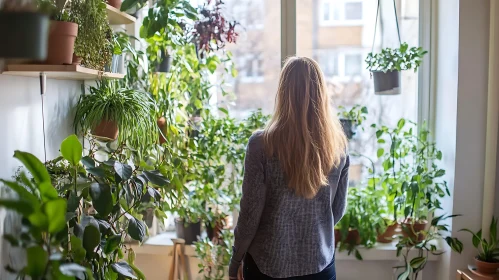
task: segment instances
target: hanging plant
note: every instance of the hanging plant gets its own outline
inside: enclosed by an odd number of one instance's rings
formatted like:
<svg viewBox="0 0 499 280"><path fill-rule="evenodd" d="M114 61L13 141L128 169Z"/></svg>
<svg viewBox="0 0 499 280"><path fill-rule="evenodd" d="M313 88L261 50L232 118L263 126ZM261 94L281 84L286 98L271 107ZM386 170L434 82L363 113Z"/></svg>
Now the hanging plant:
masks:
<svg viewBox="0 0 499 280"><path fill-rule="evenodd" d="M341 124L345 134L348 139L352 139L355 134L357 130L357 126L360 126L366 119L366 115L368 114L368 110L366 106L355 105L352 109L346 110L343 106L339 106L339 110L338 115Z"/></svg>
<svg viewBox="0 0 499 280"><path fill-rule="evenodd" d="M223 13L222 8L224 3L220 0L214 0L215 4L212 4L213 0L208 0L199 11L201 18L194 25L194 34L196 42L196 46L200 57L204 59L204 53L207 52L217 51L225 47L226 43L235 43L237 39L238 35L235 29L237 25L237 21L231 21L227 20Z"/></svg>
<svg viewBox="0 0 499 280"><path fill-rule="evenodd" d="M75 43L75 55L81 58L81 64L88 68L104 71L105 67L111 63L113 52L113 48L112 41L114 37L107 18L106 5L102 0L74 0L70 2L71 10L71 18L79 25L78 30L78 36Z"/></svg>

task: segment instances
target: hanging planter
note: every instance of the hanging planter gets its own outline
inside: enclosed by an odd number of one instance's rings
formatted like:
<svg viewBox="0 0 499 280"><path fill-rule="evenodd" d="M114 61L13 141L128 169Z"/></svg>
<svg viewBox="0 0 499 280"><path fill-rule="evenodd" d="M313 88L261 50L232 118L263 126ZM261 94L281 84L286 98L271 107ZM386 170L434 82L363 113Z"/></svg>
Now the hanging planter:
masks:
<svg viewBox="0 0 499 280"><path fill-rule="evenodd" d="M46 63L53 65L72 64L75 42L78 32L78 24L71 22L60 21L56 21L52 20L50 23L49 39L47 59Z"/></svg>
<svg viewBox="0 0 499 280"><path fill-rule="evenodd" d="M346 110L344 106L339 106L339 110L338 115L341 124L346 137L350 140L356 135L357 131L357 127L362 125L362 124L367 118L368 110L366 106L354 105L351 110Z"/></svg>
<svg viewBox="0 0 499 280"><path fill-rule="evenodd" d="M156 66L156 72L164 73L168 73L170 70L172 62L172 57L166 51L162 50L161 52L160 59L161 60Z"/></svg>
<svg viewBox="0 0 499 280"><path fill-rule="evenodd" d="M372 49L365 61L367 64L367 70L369 70L374 81L374 93L377 95L396 95L400 94L400 71L409 70L413 70L416 72L421 63L423 56L428 52L419 47L409 47L407 43L402 43L400 33L398 22L398 18L395 3L394 6L395 20L399 44L399 48L382 48L380 53L374 53L374 49L378 17L380 10L381 1L378 1L374 35Z"/></svg>
<svg viewBox="0 0 499 280"><path fill-rule="evenodd" d="M48 36L49 26L49 20L48 16L39 13L27 12L4 12L0 11L0 37L5 39L4 43L0 44L0 58L19 59L27 59L40 61L44 61L47 57Z"/></svg>

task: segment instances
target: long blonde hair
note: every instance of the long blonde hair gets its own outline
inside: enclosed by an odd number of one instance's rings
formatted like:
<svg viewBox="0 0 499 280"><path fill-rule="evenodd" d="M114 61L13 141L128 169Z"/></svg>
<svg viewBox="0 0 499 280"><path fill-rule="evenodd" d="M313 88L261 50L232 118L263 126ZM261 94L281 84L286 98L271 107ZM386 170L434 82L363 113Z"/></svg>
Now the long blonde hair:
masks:
<svg viewBox="0 0 499 280"><path fill-rule="evenodd" d="M270 157L276 156L287 179L288 187L295 191L297 195L307 198L313 198L321 187L328 184L328 175L333 168L339 165L346 149L347 141L338 118L332 112L323 74L317 62L307 57L290 57L286 62L281 73L273 117L265 129L263 135L266 154Z"/></svg>

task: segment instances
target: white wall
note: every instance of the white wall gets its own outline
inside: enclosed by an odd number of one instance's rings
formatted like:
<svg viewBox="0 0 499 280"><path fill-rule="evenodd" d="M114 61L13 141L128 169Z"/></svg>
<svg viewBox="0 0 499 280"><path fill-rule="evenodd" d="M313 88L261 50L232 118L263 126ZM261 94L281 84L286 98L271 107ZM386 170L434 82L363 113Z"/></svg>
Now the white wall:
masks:
<svg viewBox="0 0 499 280"><path fill-rule="evenodd" d="M43 161L44 157L41 102L40 94L39 79L13 76L0 75L0 121L0 131L4 134L0 138L0 178L10 179L20 163L12 157L16 149L32 153ZM47 79L47 90L44 98L47 153L47 158L51 159L59 155L59 146L63 139L73 132L72 126L74 114L74 107L79 95L81 82L71 81L63 81ZM7 262L6 257L12 252L2 240L0 244L0 264L2 269ZM0 237L3 232L5 210L0 210ZM0 272L0 279L8 279L4 275Z"/></svg>

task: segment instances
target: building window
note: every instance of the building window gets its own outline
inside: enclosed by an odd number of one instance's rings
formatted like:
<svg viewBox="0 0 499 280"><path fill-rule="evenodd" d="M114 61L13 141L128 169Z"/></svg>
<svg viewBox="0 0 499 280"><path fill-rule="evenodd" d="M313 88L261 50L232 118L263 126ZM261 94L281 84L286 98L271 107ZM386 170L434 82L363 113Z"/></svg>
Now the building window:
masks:
<svg viewBox="0 0 499 280"><path fill-rule="evenodd" d="M363 63L362 59L362 55L361 53L357 53L355 54L345 54L344 57L344 66L345 66L344 70L345 76L349 76L360 75L362 72L362 67Z"/></svg>
<svg viewBox="0 0 499 280"><path fill-rule="evenodd" d="M254 53L238 57L237 65L239 69L239 77L241 82L246 83L260 83L264 81L263 62L261 53Z"/></svg>
<svg viewBox="0 0 499 280"><path fill-rule="evenodd" d="M340 80L346 80L350 81L354 78L358 78L360 80L364 68L363 59L365 53L362 49L356 50L341 50L333 49L331 50L324 49L320 50L316 50L316 54L315 56L324 72L326 78Z"/></svg>
<svg viewBox="0 0 499 280"><path fill-rule="evenodd" d="M324 25L363 25L363 0L322 0L323 2L321 15L322 13L321 24Z"/></svg>

